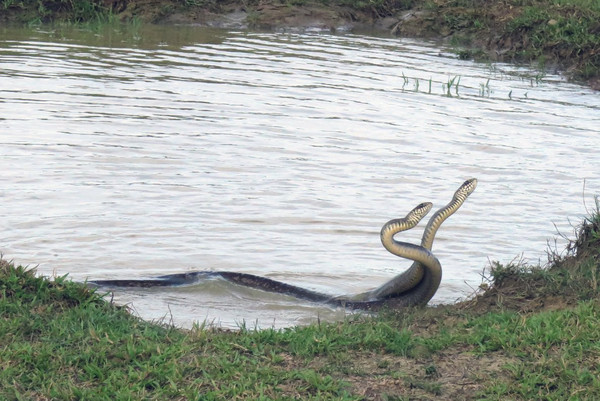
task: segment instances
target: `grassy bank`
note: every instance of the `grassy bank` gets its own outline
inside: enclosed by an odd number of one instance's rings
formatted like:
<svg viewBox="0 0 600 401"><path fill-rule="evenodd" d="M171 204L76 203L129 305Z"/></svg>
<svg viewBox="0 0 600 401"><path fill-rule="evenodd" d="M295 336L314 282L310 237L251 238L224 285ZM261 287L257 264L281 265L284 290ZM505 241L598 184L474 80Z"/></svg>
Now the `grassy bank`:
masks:
<svg viewBox="0 0 600 401"><path fill-rule="evenodd" d="M0 6L0 21L33 24L60 22L78 23L129 20L152 22L199 23L211 23L232 12L241 12L244 17L240 23L251 28L268 29L296 26L315 25L332 29L349 24L362 27L374 27L402 36L442 38L453 44L461 57L466 58L533 63L541 68L558 68L575 78L588 80L593 87L600 87L600 3L596 0L509 0L503 1L477 0L223 0L3 0Z"/></svg>
<svg viewBox="0 0 600 401"><path fill-rule="evenodd" d="M556 399L589 400L600 399L600 309L598 285L600 270L600 216L597 212L580 226L576 237L563 254L551 254L552 263L546 268L517 264L493 265L486 290L474 299L455 305L382 314L376 317L354 317L342 322L278 330L253 330L226 331L201 326L191 331L140 321L123 308L107 303L98 293L64 278L50 280L36 276L34 271L0 261L0 398L9 400L82 399L231 400L290 399L341 400L476 399L505 400Z"/></svg>

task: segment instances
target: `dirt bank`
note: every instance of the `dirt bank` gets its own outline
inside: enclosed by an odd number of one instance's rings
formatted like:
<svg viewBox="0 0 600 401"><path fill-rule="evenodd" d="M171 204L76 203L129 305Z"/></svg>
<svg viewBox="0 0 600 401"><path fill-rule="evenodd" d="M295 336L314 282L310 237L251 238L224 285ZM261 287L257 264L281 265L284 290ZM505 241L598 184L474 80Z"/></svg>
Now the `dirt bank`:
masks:
<svg viewBox="0 0 600 401"><path fill-rule="evenodd" d="M133 20L155 23L195 24L223 28L286 31L376 32L398 36L441 39L453 46L461 58L482 60L529 63L541 69L562 71L569 78L587 81L594 89L600 89L600 3L587 0L372 0L216 0L85 0L78 2L65 2L61 0L9 0L0 10L0 21L22 23L44 23L60 21L81 22L114 18L126 21Z"/></svg>
<svg viewBox="0 0 600 401"><path fill-rule="evenodd" d="M171 3L154 0L106 0L106 6L116 11L120 18L128 19L136 16L146 21L165 23L190 23L229 28L286 31L379 32L398 36L441 39L454 46L461 58L482 60L532 63L538 68L563 71L569 78L585 80L596 89L600 89L600 7L586 8L581 0L547 1L490 1L482 0L384 1L358 2L353 0L324 2L316 0L264 0L256 1L236 0L220 2L203 0L189 0L187 5L176 1Z"/></svg>

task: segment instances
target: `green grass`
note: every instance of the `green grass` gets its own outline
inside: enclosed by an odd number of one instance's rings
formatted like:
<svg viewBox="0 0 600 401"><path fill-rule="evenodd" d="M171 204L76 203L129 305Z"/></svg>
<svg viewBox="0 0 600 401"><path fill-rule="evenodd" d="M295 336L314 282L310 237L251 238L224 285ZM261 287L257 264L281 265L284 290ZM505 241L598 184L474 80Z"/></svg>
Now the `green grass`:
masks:
<svg viewBox="0 0 600 401"><path fill-rule="evenodd" d="M430 2L428 7L436 14L442 15L437 20L438 26L443 26L458 45L457 52L463 57L468 57L470 53L480 55L477 48L482 46L481 39L497 38L492 43L497 42L500 46L499 50L505 60L535 61L543 68L545 64L557 64L563 67L573 67L575 77L588 78L600 75L600 33L598 23L600 19L600 2L593 0L510 0L506 2L491 3L480 0L452 0L441 4Z"/></svg>
<svg viewBox="0 0 600 401"><path fill-rule="evenodd" d="M171 399L179 397L198 399L202 393L206 399L264 399L281 395L277 388L283 383L292 383L292 387L315 398L344 397L344 385L337 380L316 374L310 369L281 369L276 343L288 343L292 354L312 355L333 350L335 345L307 339L301 340L290 338L289 332L263 331L216 332L210 329L200 329L188 332L145 322L131 316L126 310L107 303L100 295L62 277L52 281L35 276L34 272L3 261L0 282L0 346L2 350L0 357L0 398L5 399ZM308 333L316 337L323 334Z"/></svg>
<svg viewBox="0 0 600 401"><path fill-rule="evenodd" d="M0 259L0 400L56 399L245 400L289 399L340 400L379 399L462 399L519 400L542 399L588 400L600 399L600 306L596 277L600 268L600 218L597 210L577 230L577 236L562 255L551 253L552 265L546 268L518 263L494 264L489 276L490 283L486 291L472 301L443 307L387 312L375 317L354 316L342 322L283 329L225 331L205 326L186 331L164 325L145 322L131 315L126 309L106 302L101 294L61 277L52 280L36 276L35 272ZM465 394L463 382L468 382L471 390Z"/></svg>
<svg viewBox="0 0 600 401"><path fill-rule="evenodd" d="M420 33L426 36L437 36L449 37L461 58L474 58L482 60L490 56L497 57L496 50L505 61L535 62L541 70L548 65L555 65L572 70L573 76L584 79L600 76L600 2L596 0L509 0L501 2L491 2L487 0L449 0L445 1L417 0L396 1L392 0L340 0L332 3L341 4L381 17L395 15L409 9L424 10L432 13L423 19L416 19L417 27L410 32L419 32L419 26L431 26Z"/></svg>
<svg viewBox="0 0 600 401"><path fill-rule="evenodd" d="M565 6L570 6L575 7L586 8L595 11L600 11L600 3L595 0L552 0L552 4L556 5Z"/></svg>
<svg viewBox="0 0 600 401"><path fill-rule="evenodd" d="M515 357L514 361L506 364L505 369L508 374L507 380L497 383L483 390L482 394L495 399L598 399L600 395L600 382L597 361L600 356L599 308L597 303L588 301L577 305L574 309L538 313L534 315L525 317L515 313L494 314L477 319L466 325L471 333L465 340L475 347L477 354L501 353L510 357Z"/></svg>
<svg viewBox="0 0 600 401"><path fill-rule="evenodd" d="M20 10L22 14L18 20L31 24L36 22L40 23L49 22L59 19L63 21L74 23L94 21L103 21L111 18L111 10L105 6L103 2L96 0L2 0L2 9L7 13L10 11L16 12Z"/></svg>

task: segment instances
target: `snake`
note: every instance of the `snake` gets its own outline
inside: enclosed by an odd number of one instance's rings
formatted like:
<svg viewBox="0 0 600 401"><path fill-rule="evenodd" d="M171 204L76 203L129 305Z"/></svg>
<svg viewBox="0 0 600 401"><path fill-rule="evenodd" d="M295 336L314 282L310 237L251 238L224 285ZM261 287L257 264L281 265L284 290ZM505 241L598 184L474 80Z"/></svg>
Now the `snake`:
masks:
<svg viewBox="0 0 600 401"><path fill-rule="evenodd" d="M421 242L421 246L431 251L435 236L442 223L459 209L469 196L473 193L477 186L477 179L472 178L465 181L455 192L450 202L446 205L434 213L425 227ZM425 272L424 266L420 263L415 261L409 269L393 278L378 288L356 296L357 299L378 299L388 297L405 292L416 286L422 279ZM382 231L382 243L384 240L383 229Z"/></svg>
<svg viewBox="0 0 600 401"><path fill-rule="evenodd" d="M399 241L394 238L396 234L413 228L429 213L433 205L429 202L421 203L410 211L405 217L391 220L384 224L380 232L380 237L383 247L394 255L414 261L409 269L376 289L354 296L333 296L253 274L227 271L196 271L158 276L150 279L123 279L86 281L90 285L102 287L165 287L191 285L205 279L220 278L235 284L270 292L280 293L310 301L349 309L378 310L384 308L393 309L426 305L434 295L439 287L442 276L441 264L431 251L434 238L441 224L461 206L477 185L477 180L473 178L464 182L455 193L451 201L432 216L426 227L422 238L421 245L417 245Z"/></svg>

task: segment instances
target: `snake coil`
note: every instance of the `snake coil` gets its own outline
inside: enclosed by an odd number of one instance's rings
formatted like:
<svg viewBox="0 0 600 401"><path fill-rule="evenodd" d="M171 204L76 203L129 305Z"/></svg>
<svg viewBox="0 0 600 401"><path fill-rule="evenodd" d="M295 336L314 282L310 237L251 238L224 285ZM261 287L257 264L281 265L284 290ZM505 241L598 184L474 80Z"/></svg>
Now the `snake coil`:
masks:
<svg viewBox="0 0 600 401"><path fill-rule="evenodd" d="M88 284L105 287L161 287L191 285L205 278L219 277L235 284L262 290L290 295L300 299L353 309L376 310L384 307L395 308L426 305L436 292L440 284L442 276L441 264L431 251L435 236L442 223L460 208L467 198L476 188L477 180L473 178L464 182L455 193L451 201L432 216L425 228L420 246L393 239L397 233L411 229L431 210L432 204L428 202L422 203L409 212L404 218L390 220L382 227L380 235L383 246L391 253L397 256L413 260L413 265L406 271L377 288L367 292L353 296L333 297L329 295L256 275L244 273L223 271L199 271L165 275L150 279L129 280L125 279L88 281Z"/></svg>

